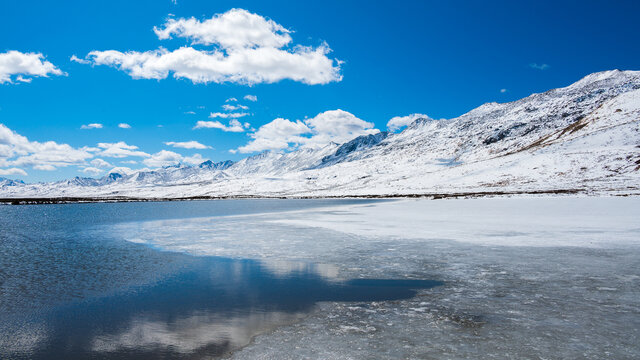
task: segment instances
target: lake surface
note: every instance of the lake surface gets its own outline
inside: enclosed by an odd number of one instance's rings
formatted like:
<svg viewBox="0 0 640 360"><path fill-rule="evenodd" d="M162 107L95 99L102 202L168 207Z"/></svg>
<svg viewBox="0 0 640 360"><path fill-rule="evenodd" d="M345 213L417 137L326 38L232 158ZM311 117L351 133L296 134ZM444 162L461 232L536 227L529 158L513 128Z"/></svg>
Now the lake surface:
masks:
<svg viewBox="0 0 640 360"><path fill-rule="evenodd" d="M221 356L248 344L255 335L301 320L321 302L373 302L413 298L418 290L439 286L442 282L425 279L347 279L325 274L333 267L310 262L283 261L275 262L213 256L195 256L179 252L164 251L154 246L123 240L142 226L164 220L173 222L154 226L156 230L178 224L188 218L201 218L207 224L215 217L302 210L355 203L366 204L364 200L234 200L179 202L41 205L33 206L0 206L0 358L114 358L119 359L196 358Z"/></svg>
<svg viewBox="0 0 640 360"><path fill-rule="evenodd" d="M229 356L235 359L468 359L472 358L557 359L638 359L640 350L640 197L514 197L447 200L248 200L24 206L0 206L0 358L178 358L197 359Z"/></svg>

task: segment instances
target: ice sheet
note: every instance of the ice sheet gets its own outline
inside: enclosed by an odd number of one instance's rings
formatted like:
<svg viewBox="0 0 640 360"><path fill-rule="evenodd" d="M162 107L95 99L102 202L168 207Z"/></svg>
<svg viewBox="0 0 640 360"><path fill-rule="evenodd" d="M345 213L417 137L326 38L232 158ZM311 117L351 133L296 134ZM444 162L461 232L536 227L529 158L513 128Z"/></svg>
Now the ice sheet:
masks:
<svg viewBox="0 0 640 360"><path fill-rule="evenodd" d="M324 303L305 320L257 337L249 346L233 354L238 359L277 359L446 358L634 358L640 355L640 347L636 341L640 334L640 229L637 223L640 198L545 197L541 198L500 198L445 200L408 200L261 215L121 224L113 236L135 236L135 241L144 242L163 249L201 255L259 258L280 274L286 273L288 260L304 261L329 279L359 278L434 279L444 281L444 286L420 291L417 297L403 301L367 303Z"/></svg>

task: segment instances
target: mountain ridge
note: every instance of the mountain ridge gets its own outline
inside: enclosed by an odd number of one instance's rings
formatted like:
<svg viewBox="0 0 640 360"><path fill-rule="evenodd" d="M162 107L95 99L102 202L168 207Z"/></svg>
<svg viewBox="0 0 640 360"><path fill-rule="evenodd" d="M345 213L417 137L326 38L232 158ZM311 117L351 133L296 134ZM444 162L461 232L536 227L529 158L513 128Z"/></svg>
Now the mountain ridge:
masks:
<svg viewBox="0 0 640 360"><path fill-rule="evenodd" d="M439 120L418 118L399 133L382 132L353 139L343 144L330 143L321 148L303 148L285 153L265 152L237 161L207 162L194 166L177 166L117 175L109 174L101 179L79 178L50 183L8 185L0 182L0 197L21 197L78 195L157 197L176 198L190 196L341 196L420 194L424 193L497 190L504 191L531 191L577 189L599 193L640 193L640 72L613 70L588 75L567 87L550 90L507 103L486 103L456 118Z"/></svg>

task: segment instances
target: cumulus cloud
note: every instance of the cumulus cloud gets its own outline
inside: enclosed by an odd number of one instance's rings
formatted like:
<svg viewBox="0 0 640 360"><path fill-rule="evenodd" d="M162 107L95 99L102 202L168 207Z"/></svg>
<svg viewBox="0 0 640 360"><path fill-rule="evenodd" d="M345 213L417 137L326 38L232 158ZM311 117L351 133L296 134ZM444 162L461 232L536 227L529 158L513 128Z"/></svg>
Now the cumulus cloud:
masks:
<svg viewBox="0 0 640 360"><path fill-rule="evenodd" d="M182 163L192 165L199 164L206 160L199 154L196 154L189 156L184 157L177 153L170 151L162 150L150 156L150 158L144 160L143 163L147 166L154 168L174 165Z"/></svg>
<svg viewBox="0 0 640 360"><path fill-rule="evenodd" d="M165 150L161 150L143 161L146 166L152 167L160 167L174 165L178 163L182 160L182 156L180 154L170 151Z"/></svg>
<svg viewBox="0 0 640 360"><path fill-rule="evenodd" d="M229 120L229 125L225 125L218 121L198 121L193 129L209 128L213 128L220 129L226 132L244 132L246 127L247 129L250 125L248 123L242 124L236 119Z"/></svg>
<svg viewBox="0 0 640 360"><path fill-rule="evenodd" d="M191 149L210 149L211 147L200 143L196 141L189 141L185 142L164 142L164 144L170 146L178 148Z"/></svg>
<svg viewBox="0 0 640 360"><path fill-rule="evenodd" d="M432 119L428 115L415 113L407 116L398 116L394 117L387 122L387 128L391 131L396 131L404 127L409 125L418 119L424 118L425 119Z"/></svg>
<svg viewBox="0 0 640 360"><path fill-rule="evenodd" d="M129 145L122 141L115 143L98 143L98 147L102 150L97 154L100 156L116 158L122 158L131 156L136 157L142 157L146 158L152 156L149 154L138 150L138 147L133 145Z"/></svg>
<svg viewBox="0 0 640 360"><path fill-rule="evenodd" d="M80 170L81 172L89 174L95 176L99 175L105 172L105 171L106 170L93 167L85 167Z"/></svg>
<svg viewBox="0 0 640 360"><path fill-rule="evenodd" d="M102 159L98 158L97 158L93 160L89 163L94 167L101 168L106 168L114 166Z"/></svg>
<svg viewBox="0 0 640 360"><path fill-rule="evenodd" d="M154 31L160 40L168 39L174 36L189 39L191 43L210 47L206 50L197 49L192 46L183 46L172 51L162 48L143 52L135 51L122 52L117 50L91 51L84 59L95 65L104 65L114 67L137 79L165 79L172 73L175 78L184 78L196 83L234 83L245 84L272 83L287 79L308 84L323 84L341 80L340 67L341 62L326 56L332 51L326 43L316 47L293 45L289 30L271 20L242 9L232 9L224 13L202 21L194 18L168 19L161 27L154 27Z"/></svg>
<svg viewBox="0 0 640 360"><path fill-rule="evenodd" d="M96 147L89 147L75 148L67 144L60 144L53 141L41 142L33 141L13 131L4 125L0 123L0 175L19 175L28 176L23 167L30 167L36 170L47 171L53 171L60 167L77 166L79 171L87 174L96 175L103 174L105 169L112 168L111 172L128 173L135 171L128 168L114 168L112 164L99 157L124 159L120 163L133 164L138 164L133 160L123 158L135 157L142 158L142 162L149 167L159 167L181 163L193 165L198 164L206 160L199 154L185 156L169 151L163 150L154 154L150 154L142 151L135 145L130 145L122 141L113 143L98 143ZM188 149L203 149L211 148L196 141L186 142L167 142L166 144L171 146Z"/></svg>
<svg viewBox="0 0 640 360"><path fill-rule="evenodd" d="M27 174L23 169L17 168L10 168L6 169L0 169L0 175L6 176L9 175L20 175L27 176Z"/></svg>
<svg viewBox="0 0 640 360"><path fill-rule="evenodd" d="M209 159L204 158L199 154L195 153L197 154L195 154L191 156L184 156L181 162L190 165L197 165Z"/></svg>
<svg viewBox="0 0 640 360"><path fill-rule="evenodd" d="M195 44L210 45L218 45L222 48L249 48L268 47L281 48L292 41L289 30L273 21L241 9L232 9L224 13L215 15L209 19L202 21L193 18L168 19L164 25L164 28L154 27L154 31L159 39L170 39L173 35L189 39Z"/></svg>
<svg viewBox="0 0 640 360"><path fill-rule="evenodd" d="M23 167L30 167L41 170L53 170L58 167L63 167L83 164L88 159L93 158L92 149L87 147L79 148L75 148L67 144L60 144L53 141L39 142L35 141L31 141L26 137L15 132L4 125L0 123L0 167L11 167L15 170L5 169L3 171L10 171L23 175L22 172L16 172Z"/></svg>
<svg viewBox="0 0 640 360"><path fill-rule="evenodd" d="M82 124L81 129L99 129L103 128L103 125L99 123L91 123L89 124L83 125Z"/></svg>
<svg viewBox="0 0 640 360"><path fill-rule="evenodd" d="M135 171L128 167L115 167L108 171L108 174L117 173L117 174L128 175L134 173ZM142 170L144 169L139 169Z"/></svg>
<svg viewBox="0 0 640 360"><path fill-rule="evenodd" d="M31 82L32 77L47 77L50 75L66 75L62 71L49 61L44 60L44 55L40 53L24 53L12 50L4 53L0 53L0 84L7 83L13 83L13 79L22 82Z"/></svg>
<svg viewBox="0 0 640 360"><path fill-rule="evenodd" d="M118 127L124 129L129 129L132 127L129 124L125 123L122 123L118 124Z"/></svg>
<svg viewBox="0 0 640 360"><path fill-rule="evenodd" d="M528 65L534 69L541 70L545 70L549 68L550 67L547 63L543 64L532 63Z"/></svg>
<svg viewBox="0 0 640 360"><path fill-rule="evenodd" d="M244 98L245 100L255 102L258 100L257 97L258 96L252 95L245 95Z"/></svg>
<svg viewBox="0 0 640 360"><path fill-rule="evenodd" d="M235 105L225 104L221 106L225 111L244 110L250 109L248 108L250 107L243 105L239 104Z"/></svg>
<svg viewBox="0 0 640 360"><path fill-rule="evenodd" d="M245 153L267 150L278 150L288 148L290 143L298 144L306 141L301 135L311 132L308 126L299 120L294 122L283 118L278 118L262 126L254 133L250 135L253 139L246 145L238 148L238 152Z"/></svg>
<svg viewBox="0 0 640 360"><path fill-rule="evenodd" d="M379 133L378 129L373 128L374 124L360 119L348 112L338 109L321 113L310 119L292 121L282 118L278 118L262 126L249 136L253 139L247 145L239 147L236 151L246 153L267 150L277 150L290 149L298 146L311 147L321 147L331 142L344 143L358 136Z"/></svg>

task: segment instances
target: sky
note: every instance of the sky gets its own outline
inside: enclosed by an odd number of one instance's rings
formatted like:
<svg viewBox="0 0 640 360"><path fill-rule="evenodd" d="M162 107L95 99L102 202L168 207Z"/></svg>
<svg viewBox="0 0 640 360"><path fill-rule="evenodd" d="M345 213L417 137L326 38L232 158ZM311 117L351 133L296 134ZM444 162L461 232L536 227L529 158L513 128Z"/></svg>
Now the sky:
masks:
<svg viewBox="0 0 640 360"><path fill-rule="evenodd" d="M593 72L615 69L640 70L640 49L638 45L640 2L636 1L317 1L207 1L185 0L121 1L62 1L0 0L0 176L27 182L52 181L78 176L101 177L108 173L181 164L196 165L204 161L237 160L264 151L290 151L303 147L321 147L332 141L340 143L357 136L390 130L399 131L415 118L426 116L436 119L454 118L487 102L507 102L553 88L566 86Z"/></svg>

